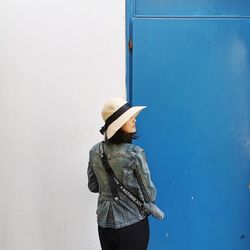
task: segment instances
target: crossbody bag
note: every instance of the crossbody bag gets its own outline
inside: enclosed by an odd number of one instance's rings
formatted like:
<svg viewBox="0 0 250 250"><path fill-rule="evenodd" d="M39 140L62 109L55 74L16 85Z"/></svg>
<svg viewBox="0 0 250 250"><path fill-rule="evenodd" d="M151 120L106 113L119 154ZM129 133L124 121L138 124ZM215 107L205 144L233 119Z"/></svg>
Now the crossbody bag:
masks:
<svg viewBox="0 0 250 250"><path fill-rule="evenodd" d="M127 196L130 200L136 204L144 216L145 215L147 214L146 209L145 205L144 207L144 202L142 201L128 190L124 186L115 175L113 171L108 162L104 149L104 142L101 142L100 145L100 152L103 165L105 169L109 176L109 183L111 190L112 196L115 201L119 200L118 192L117 187L120 189L123 194Z"/></svg>
<svg viewBox="0 0 250 250"><path fill-rule="evenodd" d="M115 201L119 200L118 191L117 187L118 189L136 205L144 216L151 214L156 218L159 219L163 219L164 217L164 212L159 209L154 203L147 203L145 204L142 200L137 197L126 188L124 186L115 175L113 171L108 162L104 149L104 141L102 141L99 146L100 152L101 157L103 165L109 177L109 183L113 199Z"/></svg>

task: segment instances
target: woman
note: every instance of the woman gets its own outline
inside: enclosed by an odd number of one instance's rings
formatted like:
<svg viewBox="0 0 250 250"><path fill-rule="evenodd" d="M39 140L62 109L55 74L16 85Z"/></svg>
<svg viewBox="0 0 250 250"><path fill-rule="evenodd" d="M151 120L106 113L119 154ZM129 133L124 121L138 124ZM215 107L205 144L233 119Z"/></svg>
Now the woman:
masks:
<svg viewBox="0 0 250 250"><path fill-rule="evenodd" d="M131 107L124 98L117 97L111 99L105 103L102 112L102 116L105 124L100 131L105 137L104 149L109 164L115 175L124 186L132 193L147 203L155 201L156 190L151 178L144 151L141 147L132 144L132 139L136 139L136 117L146 106L139 106ZM99 193L97 212L97 218L99 238L103 250L146 250L148 245L149 237L149 225L147 216L128 197L118 190L119 199L114 201L109 183L109 176L102 163L100 152L100 143L98 143L91 148L89 156L88 175L88 187L91 192Z"/></svg>

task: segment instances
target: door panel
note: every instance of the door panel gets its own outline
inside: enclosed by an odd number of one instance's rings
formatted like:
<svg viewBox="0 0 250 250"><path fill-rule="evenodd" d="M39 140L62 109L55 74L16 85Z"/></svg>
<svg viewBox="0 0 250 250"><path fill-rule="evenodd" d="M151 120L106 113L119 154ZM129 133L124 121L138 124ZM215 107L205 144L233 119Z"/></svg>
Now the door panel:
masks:
<svg viewBox="0 0 250 250"><path fill-rule="evenodd" d="M250 250L250 193L248 187L250 175L250 19L246 18L229 19L204 18L133 18L133 54L132 95L133 105L147 105L148 107L138 118L139 134L143 135L138 141L145 149L153 178L158 190L157 203L166 211L166 219L161 222L151 219L151 233L150 250L236 250Z"/></svg>
<svg viewBox="0 0 250 250"><path fill-rule="evenodd" d="M194 15L220 15L249 16L250 14L250 2L247 0L237 0L239 1L231 0L194 0L190 1L176 0L170 0L166 1L162 0L134 0L135 14L137 16L154 16L158 15L162 16L175 15L189 15L187 16Z"/></svg>

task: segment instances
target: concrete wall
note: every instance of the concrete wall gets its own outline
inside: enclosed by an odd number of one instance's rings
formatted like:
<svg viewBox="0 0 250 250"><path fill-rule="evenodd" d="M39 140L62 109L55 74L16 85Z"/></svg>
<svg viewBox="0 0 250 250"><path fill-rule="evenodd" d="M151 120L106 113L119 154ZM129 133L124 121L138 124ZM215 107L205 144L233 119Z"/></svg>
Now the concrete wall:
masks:
<svg viewBox="0 0 250 250"><path fill-rule="evenodd" d="M64 0L1 0L0 5L0 250L95 250L100 249L97 231L95 212L97 195L88 192L86 174L89 148L102 138L98 130L103 124L100 113L103 103L112 96L125 96L125 1L77 0L68 1Z"/></svg>

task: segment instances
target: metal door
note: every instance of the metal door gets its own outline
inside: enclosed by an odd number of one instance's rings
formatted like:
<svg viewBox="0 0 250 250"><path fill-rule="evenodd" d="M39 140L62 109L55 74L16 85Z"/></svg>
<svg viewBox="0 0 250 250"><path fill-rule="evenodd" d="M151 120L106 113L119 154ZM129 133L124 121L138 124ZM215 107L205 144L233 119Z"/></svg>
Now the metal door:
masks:
<svg viewBox="0 0 250 250"><path fill-rule="evenodd" d="M134 105L147 105L148 107L138 118L138 129L141 137L137 143L145 148L153 179L158 189L157 203L166 211L166 219L162 222L151 219L151 237L149 250L250 250L250 193L249 189L250 167L250 1L204 1L199 0L183 1L174 1L136 0L127 2L127 41L129 45L127 52L127 83L129 98Z"/></svg>

